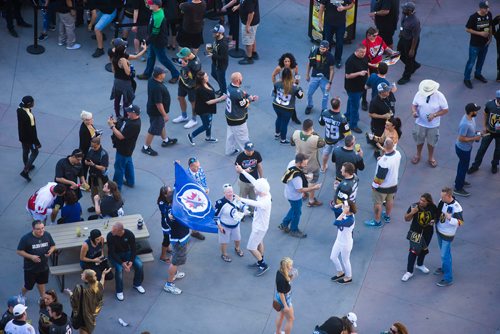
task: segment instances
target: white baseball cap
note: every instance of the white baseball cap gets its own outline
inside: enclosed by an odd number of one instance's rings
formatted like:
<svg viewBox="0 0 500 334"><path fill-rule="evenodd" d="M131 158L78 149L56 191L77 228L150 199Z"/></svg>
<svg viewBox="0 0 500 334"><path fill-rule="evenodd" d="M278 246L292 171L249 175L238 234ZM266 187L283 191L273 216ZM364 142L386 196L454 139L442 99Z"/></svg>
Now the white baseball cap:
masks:
<svg viewBox="0 0 500 334"><path fill-rule="evenodd" d="M13 309L13 314L16 318L17 317L21 315L26 311L27 308L28 307L22 304L17 304Z"/></svg>
<svg viewBox="0 0 500 334"><path fill-rule="evenodd" d="M347 315L347 319L352 323L354 327L357 327L357 315L354 313L353 312L349 312Z"/></svg>

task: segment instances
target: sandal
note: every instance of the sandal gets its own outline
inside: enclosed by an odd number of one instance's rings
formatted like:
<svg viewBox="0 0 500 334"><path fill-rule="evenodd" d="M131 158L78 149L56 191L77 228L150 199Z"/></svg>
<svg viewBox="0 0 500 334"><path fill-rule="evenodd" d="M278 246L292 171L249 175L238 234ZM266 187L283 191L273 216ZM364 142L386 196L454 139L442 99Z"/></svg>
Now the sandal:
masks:
<svg viewBox="0 0 500 334"><path fill-rule="evenodd" d="M171 259L169 258L164 258L166 259L159 258L159 260L167 264L170 264L171 263Z"/></svg>
<svg viewBox="0 0 500 334"><path fill-rule="evenodd" d="M236 253L239 257L243 257L244 256L244 252L240 249L236 249L235 247L235 251Z"/></svg>
<svg viewBox="0 0 500 334"><path fill-rule="evenodd" d="M420 160L420 157L418 156L414 156L411 161L413 164L418 164Z"/></svg>
<svg viewBox="0 0 500 334"><path fill-rule="evenodd" d="M231 262L232 260L229 256L222 254L221 257L225 262Z"/></svg>
<svg viewBox="0 0 500 334"><path fill-rule="evenodd" d="M437 161L435 160L429 160L428 162L431 167L433 168L437 167Z"/></svg>

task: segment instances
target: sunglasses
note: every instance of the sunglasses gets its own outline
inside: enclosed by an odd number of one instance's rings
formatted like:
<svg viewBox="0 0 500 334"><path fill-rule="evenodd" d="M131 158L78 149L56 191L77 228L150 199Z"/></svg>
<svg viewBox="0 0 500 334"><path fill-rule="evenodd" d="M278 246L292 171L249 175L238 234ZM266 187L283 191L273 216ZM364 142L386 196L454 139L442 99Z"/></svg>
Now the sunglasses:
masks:
<svg viewBox="0 0 500 334"><path fill-rule="evenodd" d="M231 188L232 188L232 185L230 184L224 184L223 187L224 189Z"/></svg>
<svg viewBox="0 0 500 334"><path fill-rule="evenodd" d="M390 333L395 334L399 333L397 332L399 331L392 328L391 328L389 329Z"/></svg>

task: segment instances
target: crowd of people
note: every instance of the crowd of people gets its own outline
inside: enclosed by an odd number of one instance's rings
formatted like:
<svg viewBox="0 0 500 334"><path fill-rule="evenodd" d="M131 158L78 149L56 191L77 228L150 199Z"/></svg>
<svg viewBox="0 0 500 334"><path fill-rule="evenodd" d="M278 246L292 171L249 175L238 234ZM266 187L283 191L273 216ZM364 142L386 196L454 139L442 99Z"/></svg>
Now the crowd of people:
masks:
<svg viewBox="0 0 500 334"><path fill-rule="evenodd" d="M186 130L202 124L187 135L186 142L196 146L195 138L205 131L207 144L219 142L212 135L212 122L218 103L225 103L226 132L225 155L234 156L235 172L238 176L238 195L231 184L224 184L221 191L210 192L205 174L197 157L189 158L186 170L192 179L208 194L222 197L215 202L215 219L222 261L232 263L227 247L230 242L238 258L244 256L240 223L245 219L253 221L246 248L256 260L249 265L259 278L272 267L265 259L264 239L270 226L272 200L270 182L264 178L263 157L250 138L248 121L250 106L260 98L242 89L243 73L233 71L227 86L228 49L235 46L239 12L242 38L246 55L239 65L250 65L259 59L255 41L260 18L258 0L228 1L215 5L217 12L227 14L230 31L227 39L223 21L212 29L214 43L207 43L206 52L212 62L210 72L218 87L214 87L197 54L203 43L203 21L208 9L205 1L127 1L124 8L110 1L81 3L51 0L44 4L44 29L38 40L44 41L54 24L56 12L59 23L59 44L70 50L79 48L74 35L75 24L83 22L84 9L89 11L88 29L94 31L97 47L92 57L104 56L104 29L119 16L122 24L135 23L131 29L123 28L121 38L114 39L108 52L114 75L111 97L115 114L107 120L115 153L113 179L109 171L110 156L102 144L102 130L95 129L92 112L82 111L78 148L57 162L53 179L30 196L26 206L33 219L32 230L21 238L16 252L24 259L24 284L19 295L8 300L8 309L0 323L0 328L11 334L13 326L26 328L26 333L34 333L26 321L25 295L36 285L41 298L39 333L66 333L77 326L77 315L82 314L80 333L93 333L103 301L104 282L115 279L116 300L124 301L123 274L134 269L133 288L143 295L144 269L137 252L134 234L119 222L114 224L106 237L94 229L82 245L80 255L83 283L70 290L71 316L67 316L54 290L45 291L49 276L49 260L58 247L44 225L73 223L85 219L79 200L89 191L93 206L88 207L88 220L124 216L124 200L121 195L122 186L133 188L136 183L133 155L141 129L142 110L134 101L136 94L147 94L148 131L141 152L152 157L159 154L152 146L154 135L162 138L161 147L172 147L179 139L167 136L166 123L185 123ZM284 196L291 206L277 228L291 237L306 239L307 233L299 228L304 200L310 209L324 204L314 194L325 187L337 234L330 255L334 267L332 281L344 286L357 279L350 262L357 209L365 204L355 200L366 157L353 133L361 134L359 108L368 112L370 127L364 134L377 162L371 183L374 218L365 222L368 227L381 227L390 222L398 187L401 156L397 148L402 135L400 118L396 116L397 86L386 79L389 67L384 56L401 58L406 67L397 85L405 85L420 66L416 59L421 27L414 2L402 4L401 31L397 51L393 50L393 36L398 24L399 8L390 5L392 1L379 1L370 13L375 25L367 30L365 38L342 64L345 12L353 6L354 1L334 2L320 0L323 40L310 51L306 64L307 105L303 122L297 117L296 100L304 96L297 59L289 51L281 56L269 82L273 87L272 106L276 114L274 139L285 145L291 145L294 158L283 169ZM466 174L477 172L490 142L495 138L495 149L490 171L497 174L500 155L500 93L499 89L493 99L485 104L483 130L474 123L481 107L474 103L468 103L458 129L455 149L459 160L454 187L442 186L439 202L435 203L430 193L424 193L408 208L403 220L411 222L407 238L410 244L406 272L401 279L404 283L414 276L414 267L426 275L431 271L423 264L435 230L442 264L434 273L442 278L435 283L440 287L453 285L451 244L463 220L462 207L453 195L468 197ZM178 268L186 263L189 238L206 239L199 231L192 230L172 214L173 186L162 184L157 201L163 235L160 260L169 265L164 291L176 295L183 292L174 282L187 276ZM427 142L428 165L434 169L438 164L434 153L442 117L448 113L448 103L435 80L422 80L413 100L411 110L415 123L412 134L417 149L410 163L419 164L424 146ZM471 34L471 44L464 82L471 89L470 73L477 58L475 79L486 82L480 71L493 33L498 40L498 15L494 20L485 1L480 1L478 10L467 22L467 32ZM35 98L25 95L17 108L19 139L22 145L22 177L28 182L41 146L36 127ZM291 333L295 317L291 295L291 282L299 276L291 258L285 256L278 266L273 307L277 310L276 333ZM332 317L314 329L314 333L355 333L357 315L351 312L341 318ZM345 68L344 85L348 98L344 105L339 97L329 97L336 69ZM28 25L20 16L18 1L12 1L5 9L9 32L15 37L12 14L20 26ZM170 120L171 90L165 83L167 69L171 75L170 84L176 85L180 115ZM325 130L314 131L313 96L319 86L323 94L318 123ZM321 173L328 171L329 160L336 166L334 187L318 184ZM142 59L148 62L145 71L137 76L131 61ZM409 333L404 325L397 322L390 327L390 333ZM127 54L129 31L134 35L135 54ZM482 141L474 162L470 164L473 142ZM148 81L146 92L138 92L135 78ZM288 135L289 119L303 127ZM169 59L165 50L176 50L174 59ZM191 117L187 112L186 95L191 107ZM164 67L154 66L157 58ZM368 103L367 89L373 90Z"/></svg>

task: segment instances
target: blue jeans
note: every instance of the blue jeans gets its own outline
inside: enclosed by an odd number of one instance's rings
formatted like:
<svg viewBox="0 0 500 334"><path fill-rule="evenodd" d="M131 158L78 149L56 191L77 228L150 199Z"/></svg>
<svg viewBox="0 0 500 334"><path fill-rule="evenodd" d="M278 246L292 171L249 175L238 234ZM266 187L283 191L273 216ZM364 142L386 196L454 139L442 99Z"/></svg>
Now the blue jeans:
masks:
<svg viewBox="0 0 500 334"><path fill-rule="evenodd" d="M351 129L356 128L358 127L359 115L359 110L361 95L362 97L362 92L347 92L348 96L347 107L345 115L349 121L349 125Z"/></svg>
<svg viewBox="0 0 500 334"><path fill-rule="evenodd" d="M133 263L134 271L133 286L137 287L141 285L143 281L144 277L143 268L143 264L139 257L135 256ZM113 266L115 270L115 283L116 293L120 293L123 292L123 268L122 263L116 263L110 256L110 261ZM117 253L117 256L124 262L129 261L131 256L131 252L129 251L127 252Z"/></svg>
<svg viewBox="0 0 500 334"><path fill-rule="evenodd" d="M162 64L170 71L172 78L178 78L180 74L168 57L166 51L164 47L157 47L151 43L148 48L147 59L147 63L146 68L143 74L147 76L147 77L151 77L154 67L157 57L159 61Z"/></svg>
<svg viewBox="0 0 500 334"><path fill-rule="evenodd" d="M321 77L311 77L309 84L307 96L307 107L312 109L313 105L313 95L317 89L319 87L320 87L323 94L322 101L322 110L326 109L328 108L327 104L329 99L329 91L326 90L326 86L328 83L328 78L327 78L323 76Z"/></svg>
<svg viewBox="0 0 500 334"><path fill-rule="evenodd" d="M283 218L282 225L288 227L290 224L290 231L298 231L298 226L300 221L302 204L302 199L300 199L295 201L293 200L288 200L291 206L286 216Z"/></svg>
<svg viewBox="0 0 500 334"><path fill-rule="evenodd" d="M219 85L219 89L222 93L226 93L227 91L227 87L225 75L226 75L226 69L217 69L215 63L212 63L211 69L211 73L212 77L216 80Z"/></svg>
<svg viewBox="0 0 500 334"><path fill-rule="evenodd" d="M469 46L469 58L466 65L464 75L464 80L470 80L472 71L474 64L476 64L475 75L481 75L482 68L485 60L488 49L488 45L480 47ZM476 62L477 59L477 64Z"/></svg>
<svg viewBox="0 0 500 334"><path fill-rule="evenodd" d="M455 147L456 153L459 159L455 181L455 189L458 190L462 190L464 186L465 179L467 170L468 170L470 161L471 155L472 150L468 151L465 151L461 149L457 146L455 144Z"/></svg>
<svg viewBox="0 0 500 334"><path fill-rule="evenodd" d="M273 107L277 116L277 118L275 122L275 133L279 133L281 135L280 139L282 140L286 140L287 132L287 128L292 114L292 110L288 111L285 110L277 107L273 104Z"/></svg>
<svg viewBox="0 0 500 334"><path fill-rule="evenodd" d="M49 23L49 8L47 8L41 10L43 20L42 27L42 32L45 33L48 31ZM45 1L41 0L39 0L39 6L43 6L45 5Z"/></svg>
<svg viewBox="0 0 500 334"><path fill-rule="evenodd" d="M438 243L440 249L440 253L442 264L442 269L444 273L444 275L443 279L447 281L448 282L453 282L452 266L451 243L451 241L449 241L443 240L439 233L437 233Z"/></svg>
<svg viewBox="0 0 500 334"><path fill-rule="evenodd" d="M206 137L209 138L211 137L211 133L212 119L213 115L211 114L202 114L197 116L201 117L202 125L193 131L192 136L192 138L195 138L196 136L204 131L206 132Z"/></svg>
<svg viewBox="0 0 500 334"><path fill-rule="evenodd" d="M121 190L123 183L124 176L127 182L130 186L134 186L135 182L135 177L133 161L131 155L130 157L124 156L116 152L114 167L115 171L114 174L113 181L117 183L117 187Z"/></svg>
<svg viewBox="0 0 500 334"><path fill-rule="evenodd" d="M336 38L335 45L335 52L334 54L335 64L341 63L342 56L343 50L344 37L346 29L345 24L340 26L334 25L330 25L325 23L324 26L323 39L329 41L330 45L334 44L333 43L333 35L335 34Z"/></svg>

